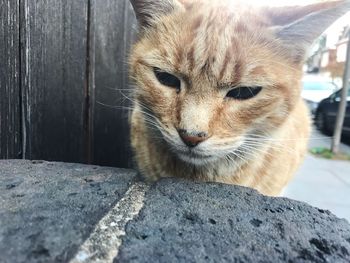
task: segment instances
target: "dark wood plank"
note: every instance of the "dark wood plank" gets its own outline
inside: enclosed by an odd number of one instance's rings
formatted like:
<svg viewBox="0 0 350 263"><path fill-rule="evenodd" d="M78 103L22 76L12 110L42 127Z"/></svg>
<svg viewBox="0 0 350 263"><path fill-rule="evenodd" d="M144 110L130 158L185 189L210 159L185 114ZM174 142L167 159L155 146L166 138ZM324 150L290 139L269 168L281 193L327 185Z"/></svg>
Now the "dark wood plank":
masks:
<svg viewBox="0 0 350 263"><path fill-rule="evenodd" d="M21 158L21 123L20 88L20 66L19 43L19 0L0 0L0 158Z"/></svg>
<svg viewBox="0 0 350 263"><path fill-rule="evenodd" d="M23 0L21 7L21 33L23 42L22 55L22 76L25 119L25 157L31 159L37 159L56 160L72 162L87 162L86 137L84 131L84 127L86 116L86 84L87 31L88 19L88 0L43 0L39 1Z"/></svg>
<svg viewBox="0 0 350 263"><path fill-rule="evenodd" d="M99 0L92 0L91 23L91 77L90 85L92 93L92 117L91 121L93 129L93 162L96 164L123 167L131 167L131 153L129 145L129 126L128 122L129 110L122 107L128 107L131 103L123 96L128 94L127 54L134 34L134 30L136 22L131 6L128 0L115 1L116 0L104 0L102 5Z"/></svg>

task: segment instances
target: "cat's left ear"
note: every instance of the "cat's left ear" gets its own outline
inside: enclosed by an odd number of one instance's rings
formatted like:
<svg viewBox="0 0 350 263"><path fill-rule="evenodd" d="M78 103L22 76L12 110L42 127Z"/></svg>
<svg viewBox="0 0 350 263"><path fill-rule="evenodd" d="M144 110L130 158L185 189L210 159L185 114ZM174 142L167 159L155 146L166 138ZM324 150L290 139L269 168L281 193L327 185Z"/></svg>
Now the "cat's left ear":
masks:
<svg viewBox="0 0 350 263"><path fill-rule="evenodd" d="M275 33L279 39L283 41L285 46L291 53L295 62L299 63L303 62L304 57L308 49L317 38L336 20L350 10L350 0L342 0L340 1L331 1L318 3L313 5L284 8L272 8L267 11L269 17L270 17Z"/></svg>
<svg viewBox="0 0 350 263"><path fill-rule="evenodd" d="M146 28L156 23L158 18L171 13L177 9L181 7L181 3L177 0L130 0L135 12L138 21L141 28Z"/></svg>

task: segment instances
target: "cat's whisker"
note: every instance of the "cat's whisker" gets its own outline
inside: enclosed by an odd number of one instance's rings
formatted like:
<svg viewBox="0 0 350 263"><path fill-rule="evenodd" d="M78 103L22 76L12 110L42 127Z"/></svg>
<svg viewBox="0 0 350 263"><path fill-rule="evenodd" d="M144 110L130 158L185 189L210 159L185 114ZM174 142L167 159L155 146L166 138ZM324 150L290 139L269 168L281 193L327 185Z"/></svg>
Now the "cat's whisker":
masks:
<svg viewBox="0 0 350 263"><path fill-rule="evenodd" d="M233 165L234 165L234 168L239 170L239 174L243 173L242 172L242 169L240 164L238 164L236 160L231 157L231 155L227 155L226 157L225 155L225 158L228 162L228 164ZM231 154L233 155L238 158L237 155L238 154Z"/></svg>
<svg viewBox="0 0 350 263"><path fill-rule="evenodd" d="M272 138L268 136L263 136L255 135L257 136L248 135L245 139L246 141L251 142L262 142L260 143L272 142L282 144L280 143L291 141L308 140L308 138L279 138L281 139L276 138Z"/></svg>
<svg viewBox="0 0 350 263"><path fill-rule="evenodd" d="M134 109L133 107L120 106L116 105L110 105L97 101L96 102L96 103L103 106L108 108L122 110L126 110L130 111ZM153 131L158 131L162 128L157 125L159 124L146 117L144 119L148 129L155 130ZM157 139L163 139L163 137L157 136L152 135L154 134L149 134L150 137ZM149 115L151 114L144 112L143 112L144 114ZM155 118L152 114L151 117Z"/></svg>
<svg viewBox="0 0 350 263"><path fill-rule="evenodd" d="M304 141L313 140L318 140L331 139L332 137L325 136L325 137L306 138L293 138L295 139L289 138L291 139L286 138L282 139L272 139L274 138L266 139L268 138L264 139L258 139L258 140L266 142L282 142L286 141L284 142L293 141L301 141L306 140Z"/></svg>
<svg viewBox="0 0 350 263"><path fill-rule="evenodd" d="M318 139L322 140L323 139L327 137L325 137L303 138L283 138L279 139L267 137L266 136L254 135L250 135L250 139L249 136L247 139L257 140L266 141L294 141L305 140L314 139Z"/></svg>
<svg viewBox="0 0 350 263"><path fill-rule="evenodd" d="M145 121L149 121L148 122L153 124L157 126L160 126L160 124L156 119L155 117L151 115L147 115L144 113L145 114L144 119Z"/></svg>
<svg viewBox="0 0 350 263"><path fill-rule="evenodd" d="M261 146L265 146L269 148L272 147L277 147L275 148L282 147L286 147L286 146L283 142L285 141L281 140L277 140L273 141L267 140L258 140L254 139L252 140L248 138L247 138L244 143L243 145L247 145L245 144L252 145ZM267 143L271 143L269 144L267 146Z"/></svg>
<svg viewBox="0 0 350 263"><path fill-rule="evenodd" d="M270 150L280 152L285 152L285 151L293 155L298 152L294 149L290 148L283 145L269 145L267 149L266 147L266 151L265 149L263 152L261 148L264 147L260 144L256 144L250 143L251 144L246 143L248 144L244 144L244 147L249 147L253 149L261 152L265 154L269 154L270 156Z"/></svg>
<svg viewBox="0 0 350 263"><path fill-rule="evenodd" d="M237 151L236 152L232 152L229 154L233 155L239 159L244 163L246 162L246 160L242 154L239 154L242 152ZM227 156L229 156L228 154Z"/></svg>
<svg viewBox="0 0 350 263"><path fill-rule="evenodd" d="M229 152L229 154L235 153L233 154L239 153L242 155L240 156L246 157L245 160L248 161L247 156L252 157L256 155L257 154L256 151L253 151L249 149L238 148L240 149L235 149Z"/></svg>
<svg viewBox="0 0 350 263"><path fill-rule="evenodd" d="M266 152L261 149L257 148L252 148L245 146L246 147L242 147L238 150L236 151L239 151L247 155L250 155L252 157L256 156L260 154L267 155L271 155L270 153Z"/></svg>
<svg viewBox="0 0 350 263"><path fill-rule="evenodd" d="M105 103L99 102L101 101L96 101L96 105L97 104L104 106L108 108L114 109L127 110L133 110L133 108L131 107L126 106L114 105L110 105Z"/></svg>
<svg viewBox="0 0 350 263"><path fill-rule="evenodd" d="M131 92L135 90L133 89L122 89L107 87L103 87L106 89L118 92L125 91L130 91Z"/></svg>
<svg viewBox="0 0 350 263"><path fill-rule="evenodd" d="M146 106L139 102L135 100L132 100L130 97L129 99L126 95L126 99L130 100L130 101L135 104L133 105L138 105L139 107L138 111L145 115L150 117L156 121L158 125L161 125L161 123L159 119L153 114L150 112L152 112L151 109L150 109ZM149 110L146 112L145 110L141 110L144 109Z"/></svg>
<svg viewBox="0 0 350 263"><path fill-rule="evenodd" d="M156 131L161 133L164 137L164 133L165 129L160 125L161 124L153 120L146 117L144 119L145 123L146 123L152 127L152 129Z"/></svg>
<svg viewBox="0 0 350 263"><path fill-rule="evenodd" d="M140 101L135 99L131 98L123 93L124 92L120 92L123 97L128 100L132 103L148 110L151 111L151 109L146 105Z"/></svg>
<svg viewBox="0 0 350 263"><path fill-rule="evenodd" d="M161 124L157 117L150 113L142 110L140 109L139 108L139 112L142 113L145 118L149 118L149 119L154 121L155 123L159 125Z"/></svg>
<svg viewBox="0 0 350 263"><path fill-rule="evenodd" d="M270 143L268 146L268 148L275 150L282 151L286 150L290 153L293 154L297 152L296 150L290 147L283 143L286 140L272 140L274 139L268 140L262 140L250 139L248 138L245 143L245 144L253 146L262 146L266 145L267 142L271 142ZM307 141L307 139L304 140ZM299 141L298 139L297 141Z"/></svg>
<svg viewBox="0 0 350 263"><path fill-rule="evenodd" d="M156 132L159 132L159 127L158 127L152 123L146 122L145 124L147 127L148 128Z"/></svg>
<svg viewBox="0 0 350 263"><path fill-rule="evenodd" d="M244 164L249 162L248 158L247 157L246 153L238 149L234 151L229 154L233 154L237 156L243 163Z"/></svg>

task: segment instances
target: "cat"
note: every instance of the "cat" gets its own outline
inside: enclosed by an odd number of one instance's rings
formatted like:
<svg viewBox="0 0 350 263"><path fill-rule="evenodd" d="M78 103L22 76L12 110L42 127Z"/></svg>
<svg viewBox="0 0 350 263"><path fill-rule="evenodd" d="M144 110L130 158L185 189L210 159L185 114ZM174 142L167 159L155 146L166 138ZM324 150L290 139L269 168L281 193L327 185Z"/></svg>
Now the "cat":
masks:
<svg viewBox="0 0 350 263"><path fill-rule="evenodd" d="M327 27L350 8L349 1L329 1L306 6L254 8L240 4L236 1L190 0L131 0L139 25L139 39L132 48L129 61L131 77L136 85L133 95L134 103L131 118L131 142L138 169L147 179L154 180L164 177L177 177L206 182L217 182L254 188L263 194L277 196L287 184L303 160L310 132L310 119L307 108L301 98L301 87L302 69L308 48Z"/></svg>

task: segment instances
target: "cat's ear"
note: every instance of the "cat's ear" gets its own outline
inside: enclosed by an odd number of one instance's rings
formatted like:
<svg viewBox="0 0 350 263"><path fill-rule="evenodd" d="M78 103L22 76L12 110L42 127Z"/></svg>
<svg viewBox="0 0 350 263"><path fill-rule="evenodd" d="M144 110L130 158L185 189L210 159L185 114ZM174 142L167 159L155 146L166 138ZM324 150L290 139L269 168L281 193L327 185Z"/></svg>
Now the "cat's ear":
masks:
<svg viewBox="0 0 350 263"><path fill-rule="evenodd" d="M324 2L306 6L283 8L272 8L268 10L268 14L272 22L272 26L275 26L274 30L279 40L282 40L287 50L291 52L294 60L299 63L303 61L305 55L308 49L317 38L336 20L350 10L350 0L343 0L339 1L334 1Z"/></svg>
<svg viewBox="0 0 350 263"><path fill-rule="evenodd" d="M157 21L158 17L168 14L172 12L182 6L178 0L130 0L135 12L138 21L141 28L146 28L150 26Z"/></svg>

